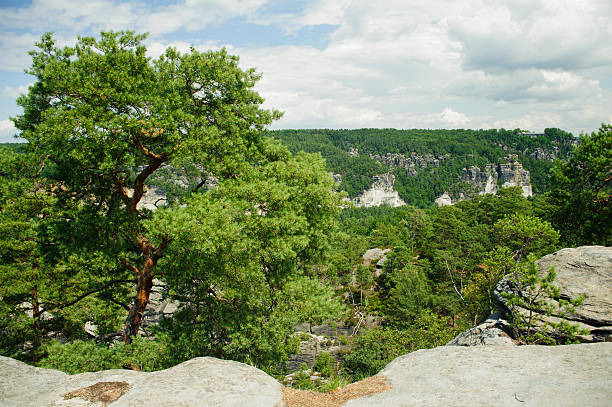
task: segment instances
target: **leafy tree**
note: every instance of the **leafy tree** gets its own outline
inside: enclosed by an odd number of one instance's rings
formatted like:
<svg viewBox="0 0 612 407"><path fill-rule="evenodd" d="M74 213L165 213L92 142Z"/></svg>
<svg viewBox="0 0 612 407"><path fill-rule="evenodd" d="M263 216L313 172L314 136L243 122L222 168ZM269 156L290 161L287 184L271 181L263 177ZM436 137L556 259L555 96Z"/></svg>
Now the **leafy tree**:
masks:
<svg viewBox="0 0 612 407"><path fill-rule="evenodd" d="M412 324L419 315L426 310L432 308L432 292L431 285L421 269L415 265L409 265L402 269L393 272L390 277L392 284L386 303L386 314L388 322L393 326L403 328Z"/></svg>
<svg viewBox="0 0 612 407"><path fill-rule="evenodd" d="M468 304L468 311L473 317L473 324L475 324L495 311L495 307L494 290L501 279L508 274L516 267L516 263L509 248L505 247L497 247L488 253L478 270L473 273L470 282L466 288L465 293L465 297Z"/></svg>
<svg viewBox="0 0 612 407"><path fill-rule="evenodd" d="M564 242L570 245L591 244L612 245L612 125L602 124L599 130L589 135L581 135L578 145L567 162L557 161L552 171L551 178L552 189L549 198L553 206L552 220L562 233Z"/></svg>
<svg viewBox="0 0 612 407"><path fill-rule="evenodd" d="M98 344L94 341L76 341L66 344L62 344L57 341L53 341L46 345L45 350L48 355L39 363L40 367L55 369L71 374L111 369L132 369L142 371L153 371L171 367L168 363L169 356L167 343L160 341L152 341L146 338L136 337L131 344L118 343L110 347L103 344Z"/></svg>
<svg viewBox="0 0 612 407"><path fill-rule="evenodd" d="M494 231L499 244L509 248L515 261L519 263L527 254L532 253L537 257L550 253L556 249L556 245L559 239L559 233L554 229L550 223L533 216L528 216L516 214L511 216L507 216L494 224Z"/></svg>
<svg viewBox="0 0 612 407"><path fill-rule="evenodd" d="M224 178L237 178L262 157L264 126L280 116L278 112L261 109L262 98L252 89L259 76L253 69L244 71L238 67L238 58L223 50L200 53L193 48L184 55L171 47L158 59L147 58L142 36L129 32L102 32L100 38L81 37L75 46L59 48L50 34L45 34L32 53L33 63L28 73L37 77L28 94L17 99L25 112L13 120L22 137L28 140L34 154L47 162L49 179L57 185L54 191L60 203L73 202L75 209L73 216L55 225L65 233L58 233L64 245L79 246L82 253L91 255L83 268L91 270L96 269L97 253L104 253L108 263L104 268L118 281L134 277L137 281L137 291L121 334L127 343L137 334L157 270L156 266L171 240L163 238L154 242L146 235L142 222L151 216L149 211L140 207L147 180L164 165L180 166L182 161L189 160L198 164L200 182L189 190L197 190L209 174Z"/></svg>
<svg viewBox="0 0 612 407"><path fill-rule="evenodd" d="M248 175L219 183L218 188L185 199L186 205L159 209L145 225L149 235L154 243L168 239L166 255L160 262L165 280L171 288L170 297L183 303L183 310L168 327L174 354L181 355L179 360L203 354L245 361L268 369L287 357L292 348L291 334L293 326L299 322L321 323L342 314L341 302L333 299L333 290L304 274L307 264L320 261L329 244L327 231L334 228L335 217L341 201L332 191L333 181L324 168L324 163L320 157L301 153L294 157L275 142L268 147L273 160L254 168Z"/></svg>
<svg viewBox="0 0 612 407"><path fill-rule="evenodd" d="M72 253L57 261L49 252L57 247L55 237L50 231L50 225L58 219L69 214L65 210L58 211L55 197L50 192L51 185L38 173L41 169L40 158L26 151L19 153L4 149L0 151L0 282L0 333L0 354L35 361L45 352L41 347L51 336L60 334L65 339L80 338L86 335L83 326L87 320L96 324L100 333L105 334L114 328L122 311L121 307L113 303L108 304L109 299L119 303L125 293L115 291L112 295L108 288L112 285L105 277L105 258L97 253L90 253L89 257L97 257L97 268L83 269L84 262L78 253ZM70 306L75 304L81 305L78 309Z"/></svg>
<svg viewBox="0 0 612 407"><path fill-rule="evenodd" d="M355 271L355 277L356 283L359 288L359 304L364 306L364 291L371 287L374 281L370 268L363 265L364 264L359 264Z"/></svg>

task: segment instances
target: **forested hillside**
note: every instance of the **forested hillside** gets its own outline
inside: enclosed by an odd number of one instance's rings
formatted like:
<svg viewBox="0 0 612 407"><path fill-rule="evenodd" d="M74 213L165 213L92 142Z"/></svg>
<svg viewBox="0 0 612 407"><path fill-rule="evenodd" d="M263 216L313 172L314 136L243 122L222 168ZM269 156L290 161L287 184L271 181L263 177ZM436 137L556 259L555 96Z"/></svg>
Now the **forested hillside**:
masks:
<svg viewBox="0 0 612 407"><path fill-rule="evenodd" d="M391 171L395 176L394 187L405 202L420 207L432 206L435 199L445 192L457 192L463 188L459 181L463 169L472 166L484 168L486 164L503 162L504 158L512 154L517 155L519 161L530 173L534 193L543 193L550 189L548 174L555 158L566 159L577 141L571 134L556 128L549 128L540 136L528 135L519 130L415 130L376 129L342 130L279 130L271 132L272 136L282 141L292 151L320 152L326 160L328 171L342 176L341 188L353 198L372 185L372 176ZM394 160L396 165L388 164Z"/></svg>

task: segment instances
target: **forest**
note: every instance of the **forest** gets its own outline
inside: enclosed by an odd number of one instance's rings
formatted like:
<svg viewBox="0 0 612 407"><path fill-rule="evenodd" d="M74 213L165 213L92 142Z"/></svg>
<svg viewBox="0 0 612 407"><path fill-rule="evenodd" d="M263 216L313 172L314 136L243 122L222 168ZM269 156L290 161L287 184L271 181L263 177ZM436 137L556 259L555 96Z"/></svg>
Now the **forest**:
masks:
<svg viewBox="0 0 612 407"><path fill-rule="evenodd" d="M301 323L356 327L350 334L329 338L343 346L341 355L319 354L314 367L327 380L314 385L303 368L292 385L324 391L376 373L397 355L444 344L466 328L479 323L493 311L492 289L504 275L526 276L537 258L563 247L593 244L612 245L612 126L603 124L598 131L580 136L576 144L564 130L548 129L544 137L532 138L516 130L265 130L282 113L262 108L263 99L253 89L259 75L238 67L238 58L223 51L181 53L171 47L157 59L147 58L144 37L130 32L108 33L96 38L82 37L74 47L58 47L51 35L44 35L32 53L34 84L18 101L24 113L13 119L26 143L0 146L0 354L70 373L116 368L150 371L167 368L194 357L211 356L249 363L282 380L288 372L286 363L297 350L302 336L294 328ZM453 182L456 168L494 162L510 152L522 154L540 193L525 199L517 186L437 209L429 200ZM423 170L416 177L398 174L400 192L410 205L399 207L354 208L346 203L383 165L366 155L388 153L448 155L435 171ZM153 289L161 291L163 298L178 304L175 313L146 328L143 319ZM167 189L167 201L153 210L141 203L153 181ZM390 249L381 271L363 263L362 255L370 248ZM572 343L575 331L561 329L549 338L520 338L525 343ZM558 151L555 161L526 159L537 148ZM342 185L335 184L329 172L343 174ZM359 157L348 155L349 147L359 149Z"/></svg>
<svg viewBox="0 0 612 407"><path fill-rule="evenodd" d="M501 129L479 130L428 130L418 129L406 130L384 129L334 130L279 130L270 132L271 136L280 140L292 151L318 152L325 158L328 171L342 176L341 187L352 199L370 187L374 175L391 171L395 176L394 188L405 202L421 208L431 206L436 198L446 192L451 192L461 187L459 180L463 168L474 166L484 168L486 164L503 162L505 157L516 155L519 161L531 173L531 183L536 194L547 192L550 188L548 173L552 167L554 158L566 160L576 141L572 134L556 128L547 128L541 136L532 136L519 129L509 130ZM414 169L397 166L392 168L371 156L383 157L388 154L400 154L407 158L416 157Z"/></svg>

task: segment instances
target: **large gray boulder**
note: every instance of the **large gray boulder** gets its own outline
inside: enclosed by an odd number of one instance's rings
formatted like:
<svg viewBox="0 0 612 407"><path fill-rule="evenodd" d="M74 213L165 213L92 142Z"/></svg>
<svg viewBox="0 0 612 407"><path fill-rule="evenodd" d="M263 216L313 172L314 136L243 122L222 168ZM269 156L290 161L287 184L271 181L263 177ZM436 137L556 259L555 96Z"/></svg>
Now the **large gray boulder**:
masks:
<svg viewBox="0 0 612 407"><path fill-rule="evenodd" d="M112 387L123 393L112 403L112 407L139 406L155 407L178 406L282 406L282 386L274 379L262 371L246 364L212 358L196 358L166 370L151 373L126 370L111 370L79 374L71 376L55 370L33 367L9 358L0 357L0 406L28 407L65 406L103 406L104 394L96 400L96 396L74 396L80 392L87 394L87 387L94 385Z"/></svg>
<svg viewBox="0 0 612 407"><path fill-rule="evenodd" d="M391 390L349 401L343 406L348 407L385 406L426 406L430 407L445 406L494 406L557 407L572 406L609 407L612 399L612 343L597 343L561 346L518 346L514 347L498 346L465 347L448 346L427 350L420 350L397 358L378 374L387 377L393 386Z"/></svg>
<svg viewBox="0 0 612 407"><path fill-rule="evenodd" d="M542 275L554 266L556 273L556 278L553 284L561 288L561 298L576 298L581 294L585 296L584 304L576 308L575 314L568 314L564 317L579 325L579 327L588 330L589 334L579 337L584 342L612 341L612 247L594 246L584 246L575 248L567 248L543 257L536 262ZM502 293L510 290L511 282L506 278L500 281L495 291L496 299L503 304L505 299ZM550 317L542 317L553 322L559 322L558 316L554 315ZM525 308L519 312L528 312Z"/></svg>

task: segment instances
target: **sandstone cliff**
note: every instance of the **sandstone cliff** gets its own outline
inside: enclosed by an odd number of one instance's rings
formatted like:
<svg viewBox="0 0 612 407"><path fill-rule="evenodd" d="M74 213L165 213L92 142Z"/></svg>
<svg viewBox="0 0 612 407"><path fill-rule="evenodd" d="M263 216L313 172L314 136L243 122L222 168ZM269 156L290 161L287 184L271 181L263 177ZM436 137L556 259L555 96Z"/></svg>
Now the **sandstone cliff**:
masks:
<svg viewBox="0 0 612 407"><path fill-rule="evenodd" d="M397 192L393 187L395 176L391 174L382 174L374 177L372 186L355 199L356 206L361 207L371 207L375 206L388 205L392 207L397 207L406 205Z"/></svg>
<svg viewBox="0 0 612 407"><path fill-rule="evenodd" d="M465 186L458 192L452 196L446 191L434 201L438 206L451 205L462 200L471 198L478 195L489 194L494 194L498 191L499 187L504 188L516 186L521 187L523 196L528 197L533 196L532 187L530 183L530 173L517 160L516 155L506 156L506 163L494 164L487 164L484 169L474 166L468 168L464 168L458 182Z"/></svg>
<svg viewBox="0 0 612 407"><path fill-rule="evenodd" d="M384 155L378 154L370 154L369 157L384 164L389 167L390 171L397 167L407 169L410 176L416 176L419 171L429 167L438 167L442 161L450 156L450 154L446 154L442 156L437 157L432 154L427 154L421 155L413 152L409 155L405 155L397 153L388 153Z"/></svg>

